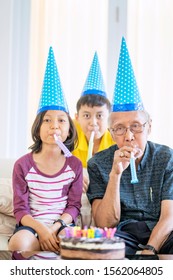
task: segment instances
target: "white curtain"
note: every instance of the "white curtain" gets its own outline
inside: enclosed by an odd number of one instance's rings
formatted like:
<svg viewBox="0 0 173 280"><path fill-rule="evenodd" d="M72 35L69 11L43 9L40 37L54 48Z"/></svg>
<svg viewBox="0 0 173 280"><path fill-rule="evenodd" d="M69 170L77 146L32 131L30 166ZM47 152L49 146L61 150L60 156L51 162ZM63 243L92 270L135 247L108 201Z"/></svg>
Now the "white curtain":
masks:
<svg viewBox="0 0 173 280"><path fill-rule="evenodd" d="M53 47L60 77L69 108L72 117L74 117L76 103L81 94L95 51L97 51L101 67L104 77L106 77L107 51L107 43L108 1L102 0L36 0L31 0L31 17L30 58L29 99L28 106L29 118L28 127L31 127L33 120L35 117L40 96L43 79L49 47Z"/></svg>
<svg viewBox="0 0 173 280"><path fill-rule="evenodd" d="M30 1L26 0L0 0L0 36L1 40L0 47L0 117L1 121L0 138L0 157L16 158L23 154L27 151L27 113L28 91L29 48L29 40L30 32L29 34L30 12Z"/></svg>
<svg viewBox="0 0 173 280"><path fill-rule="evenodd" d="M28 146L32 143L31 136L31 126L35 117L42 86L49 46L53 47L64 92L70 108L71 115L74 115L76 102L80 95L95 51L97 50L109 97L112 98L114 81L116 74L118 57L122 35L126 37L127 43L138 84L145 107L151 115L153 122L151 140L173 147L173 112L172 108L173 84L173 38L172 34L173 18L173 0L167 0L37 0L0 0L0 34L1 38L0 51L0 102L1 134L0 157L18 157L28 151Z"/></svg>
<svg viewBox="0 0 173 280"><path fill-rule="evenodd" d="M113 92L113 76L115 79L117 62L115 59L119 50L122 36L126 37L127 43L138 84L145 107L151 115L153 121L150 139L156 142L162 143L173 147L173 132L172 134L173 120L172 100L173 92L173 38L172 34L173 18L173 0L116 0L41 0L32 0L31 19L31 36L30 40L31 44L30 53L30 81L28 109L29 115L28 127L30 127L35 116L40 95L48 49L51 44L53 46L64 91L69 104L71 115L74 115L76 102L79 97L85 81L95 49L97 49L100 61L107 88L112 90L107 93L111 99Z"/></svg>
<svg viewBox="0 0 173 280"><path fill-rule="evenodd" d="M127 41L137 79L138 84L145 107L149 112L153 120L152 131L150 139L157 142L173 147L173 111L172 107L173 101L173 24L173 0L128 0L128 7Z"/></svg>

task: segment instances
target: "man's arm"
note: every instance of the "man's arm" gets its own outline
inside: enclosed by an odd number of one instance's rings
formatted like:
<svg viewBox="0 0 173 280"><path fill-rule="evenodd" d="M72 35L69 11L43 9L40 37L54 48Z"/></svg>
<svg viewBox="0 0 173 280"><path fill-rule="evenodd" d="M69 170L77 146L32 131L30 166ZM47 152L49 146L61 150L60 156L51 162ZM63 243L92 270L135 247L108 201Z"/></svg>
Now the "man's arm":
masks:
<svg viewBox="0 0 173 280"><path fill-rule="evenodd" d="M101 227L115 227L118 223L120 219L120 208L121 210L120 203L120 189L119 191L120 185L120 175L111 175L110 173L110 176L106 191L104 196L103 199L95 199L92 204L92 212L93 216L96 226Z"/></svg>
<svg viewBox="0 0 173 280"><path fill-rule="evenodd" d="M161 203L161 211L160 218L158 222L154 228L151 234L147 244L152 245L158 252L160 248L161 248L163 244L167 239L170 234L173 230L173 200L163 200ZM143 252L141 253L145 254L149 253L149 251L143 250Z"/></svg>
<svg viewBox="0 0 173 280"><path fill-rule="evenodd" d="M133 149L130 147L122 147L123 151L126 151L127 156L122 158L121 155L122 151L120 149L115 151L112 166L111 171L109 175L109 180L106 189L105 193L102 199L94 199L92 205L92 212L93 216L96 226L101 227L114 227L119 223L121 214L120 195L120 182L121 176L124 170L129 166L130 162L130 153ZM94 184L94 181L97 173L95 172L90 168L89 174L92 178L92 184Z"/></svg>

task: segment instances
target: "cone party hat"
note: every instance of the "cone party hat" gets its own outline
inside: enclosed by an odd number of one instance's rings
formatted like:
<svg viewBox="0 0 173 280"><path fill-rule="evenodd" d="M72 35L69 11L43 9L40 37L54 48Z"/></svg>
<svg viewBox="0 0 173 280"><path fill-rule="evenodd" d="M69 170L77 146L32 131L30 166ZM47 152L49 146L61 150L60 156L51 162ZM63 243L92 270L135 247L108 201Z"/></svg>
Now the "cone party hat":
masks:
<svg viewBox="0 0 173 280"><path fill-rule="evenodd" d="M112 111L114 112L135 111L140 110L144 110L144 108L138 88L131 61L127 47L124 37L122 38L120 54L119 58L118 67L116 78L114 91L112 103Z"/></svg>
<svg viewBox="0 0 173 280"><path fill-rule="evenodd" d="M105 92L105 87L103 79L103 77L100 66L98 58L97 52L95 52L94 56L89 72L86 80L85 83L81 96L89 94L94 94L103 96L107 98L106 91Z"/></svg>
<svg viewBox="0 0 173 280"><path fill-rule="evenodd" d="M56 61L54 55L53 48L51 47L50 46L47 62L44 78L41 95L38 108L37 114L44 111L51 110L61 110L65 112L69 113L68 107L65 98L62 88L58 71Z"/></svg>

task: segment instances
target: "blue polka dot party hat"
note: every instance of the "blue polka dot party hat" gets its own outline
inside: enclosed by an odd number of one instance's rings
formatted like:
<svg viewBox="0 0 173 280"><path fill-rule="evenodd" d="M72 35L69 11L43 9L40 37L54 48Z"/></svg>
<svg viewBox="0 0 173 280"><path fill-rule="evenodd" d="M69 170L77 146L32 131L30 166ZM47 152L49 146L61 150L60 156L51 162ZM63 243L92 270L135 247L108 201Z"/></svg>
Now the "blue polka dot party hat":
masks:
<svg viewBox="0 0 173 280"><path fill-rule="evenodd" d="M65 98L62 88L58 71L56 61L54 55L53 48L51 47L50 46L47 62L44 78L41 95L39 103L39 105L37 113L38 114L41 112L49 110L60 110L69 113L68 107Z"/></svg>
<svg viewBox="0 0 173 280"><path fill-rule="evenodd" d="M116 78L114 91L112 103L112 111L115 112L133 111L144 110L143 104L138 88L131 61L127 47L124 37L122 38L120 54L119 58L118 67Z"/></svg>
<svg viewBox="0 0 173 280"><path fill-rule="evenodd" d="M83 95L94 94L103 96L107 98L106 91L105 92L105 87L103 79L103 77L100 66L98 58L97 52L95 52L94 57L89 71L82 93L82 97Z"/></svg>

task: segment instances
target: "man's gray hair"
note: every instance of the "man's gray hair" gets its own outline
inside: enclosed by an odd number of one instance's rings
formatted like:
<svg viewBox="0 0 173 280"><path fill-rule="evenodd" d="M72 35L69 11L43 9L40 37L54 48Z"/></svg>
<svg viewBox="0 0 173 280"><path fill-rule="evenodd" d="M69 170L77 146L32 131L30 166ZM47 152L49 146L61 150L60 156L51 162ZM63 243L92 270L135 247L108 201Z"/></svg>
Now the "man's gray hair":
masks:
<svg viewBox="0 0 173 280"><path fill-rule="evenodd" d="M144 113L146 117L146 121L148 121L149 125L152 121L152 120L149 113L145 110L142 110L144 111L140 111ZM108 120L108 128L112 127L111 126L111 120L112 122L111 117L111 113L113 113L112 111L109 115Z"/></svg>

